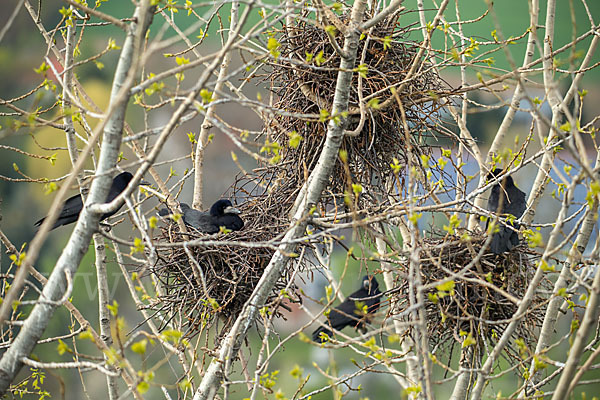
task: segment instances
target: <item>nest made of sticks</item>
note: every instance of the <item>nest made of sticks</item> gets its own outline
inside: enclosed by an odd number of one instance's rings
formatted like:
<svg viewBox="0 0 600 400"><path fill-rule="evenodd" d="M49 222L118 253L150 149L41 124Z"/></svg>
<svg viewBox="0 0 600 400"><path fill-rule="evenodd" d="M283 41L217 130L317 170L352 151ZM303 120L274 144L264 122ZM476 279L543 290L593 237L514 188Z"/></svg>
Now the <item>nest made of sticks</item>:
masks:
<svg viewBox="0 0 600 400"><path fill-rule="evenodd" d="M441 90L444 84L435 71L427 68L426 64L407 81L407 75L416 59L419 46L407 39L411 27L401 27L398 22L400 14L395 14L379 23L359 41L357 64L367 73L361 79L359 91L359 74L354 74L350 90L348 131L355 130L360 125L361 117L359 92L364 104L362 129L357 129L358 135L345 137L340 149L347 153L347 163L337 162L327 190L337 199L329 198L329 204L343 196L349 185L348 180L363 187L368 196L361 196L358 206L364 208L377 204L394 190L389 181L393 175L391 164L405 167L409 156L418 164L420 155L431 153L426 136L446 134L439 119L440 106L431 95ZM270 64L271 72L266 75L277 98L274 106L284 112L275 113L265 128L268 140L282 145L282 159L297 165L295 180L300 183L305 180L305 171L311 171L315 166L326 137L327 125L332 116L319 119L309 117L331 111L340 60L323 28L307 22L307 18L303 18L277 32L282 56ZM303 137L298 146L288 146L292 131ZM306 53L324 60L320 65L306 61ZM341 48L345 37L336 32L335 40ZM392 86L398 89L395 95L389 90Z"/></svg>
<svg viewBox="0 0 600 400"><path fill-rule="evenodd" d="M495 343L515 314L518 306L501 292L492 288L490 284L509 294L514 299L521 300L535 272L534 263L540 255L522 244L515 248L511 252L500 255L487 252L467 271L463 271L476 257L485 241L486 236L471 234L471 240L465 241L456 235L442 238L438 236L424 239L425 247L421 249L419 267L422 284L433 286L425 295L429 338L434 348L446 349L451 353L453 345L464 339L466 335L471 335L474 341L475 350L483 352L485 344ZM514 334L515 338L523 338L528 342L536 339L535 331L540 327L543 320L543 305L548 299L538 291L528 311ZM397 284L399 291L395 296L398 308L391 312L397 312L407 307L409 291L409 282L404 278L399 277ZM400 275L406 277L410 266L400 266ZM508 347L507 355L517 355L519 350ZM436 285L449 277L454 283ZM542 285L550 289L550 281L544 281ZM464 278L451 275L460 273Z"/></svg>
<svg viewBox="0 0 600 400"><path fill-rule="evenodd" d="M195 334L219 316L225 318L227 325L238 315L260 278L274 251L273 246L243 246L239 243L264 243L277 238L289 224L289 213L298 192L316 165L326 138L328 118L318 120L322 110L331 110L340 59L324 30L308 23L305 15L292 25L277 32L283 57L265 62L266 74L261 77L269 81L277 99L273 105L278 111L265 119L264 138L266 151L277 159L239 180L230 188L228 198L238 199L246 225L242 231L216 236L232 244L204 245L191 248L193 262L181 247L159 251L159 261L153 272L162 283L162 290L155 308L165 312L171 318L180 318L180 326L186 326L190 334ZM438 120L438 105L430 95L442 87L442 81L432 69L423 68L409 80L405 79L417 55L418 45L405 39L409 28L399 26L397 15L378 23L359 44L357 64L365 64L368 74L360 83L363 97L372 95L379 100L379 108L372 102L363 111L363 126L356 136L344 138L341 148L347 153L346 163L338 160L321 199L322 208L343 204L352 184L360 184L363 191L354 205L363 209L380 206L383 199L393 192L402 192L403 180L398 179L397 169L393 171L391 164L403 169L409 157L419 164L419 155L430 152L424 137L443 131ZM350 92L350 120L346 130L355 130L361 121L358 76L354 74ZM184 236L173 223L161 230L159 240L181 242ZM294 289L289 291L289 274L281 279L274 289L272 299L283 287L288 287L288 295L296 299ZM306 52L324 60L320 66L305 62ZM200 268L204 275L205 286L196 275L194 267ZM290 144L295 132L303 137L296 145ZM335 39L340 46L344 39L339 33ZM391 94L389 87L399 87L395 95Z"/></svg>
<svg viewBox="0 0 600 400"><path fill-rule="evenodd" d="M226 328L230 326L238 315L259 281L275 250L275 244L265 243L278 238L288 226L289 199L293 188L278 179L273 168L263 168L253 175L239 177L228 191L234 194L228 198L244 200L238 207L245 222L244 228L238 231L210 236L200 233L189 227L187 234L182 233L177 224L171 222L161 228L157 240L172 243L198 238L220 241L221 244L192 246L188 247L189 255L184 247L164 248L159 250L159 261L151 271L161 283L162 293L158 297L154 309L163 313L175 321L188 336L193 336L212 324L220 317ZM278 297L282 289L286 289L286 301L299 301L295 285L289 284L290 276L286 273L273 289L271 298L266 302L268 307ZM273 310L281 316L277 306Z"/></svg>

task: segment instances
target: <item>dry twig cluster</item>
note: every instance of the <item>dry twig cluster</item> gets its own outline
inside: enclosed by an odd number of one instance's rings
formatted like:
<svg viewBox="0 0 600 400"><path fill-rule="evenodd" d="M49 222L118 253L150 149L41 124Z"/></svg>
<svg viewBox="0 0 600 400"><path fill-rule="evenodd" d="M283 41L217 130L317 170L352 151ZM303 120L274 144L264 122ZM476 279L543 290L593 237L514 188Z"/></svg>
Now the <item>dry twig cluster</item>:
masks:
<svg viewBox="0 0 600 400"><path fill-rule="evenodd" d="M470 339L465 343L483 355L487 346L493 346L508 324L513 319L518 306L517 302L521 300L535 272L535 264L540 255L523 244L508 253L497 255L487 251L474 263L487 237L473 235L469 241L456 236L424 238L423 242L424 246L420 251L420 270L423 285L429 287L425 294L429 338L433 348L438 348L441 353L446 349L451 359L452 346L457 342L462 343L468 335ZM541 325L547 298L543 290L537 292L531 307L513 336L535 342L536 331ZM408 275L408 266L399 265L398 270L398 292L394 294L397 307L389 313L399 313L408 307L409 282L400 277ZM518 349L507 347L507 356L519 354ZM551 281L545 280L542 285L547 289L551 289Z"/></svg>
<svg viewBox="0 0 600 400"><path fill-rule="evenodd" d="M426 70L402 84L417 56L418 46L407 39L409 27L401 27L398 22L398 14L378 24L359 41L359 58L350 91L347 132L355 131L344 138L341 148L347 155L347 163L338 162L331 176L327 193L330 197L321 201L325 205L341 205L350 183L362 185L363 190L357 205L362 209L379 205L397 190L389 178L393 176L392 163L403 170L411 156L418 165L418 157L429 152L426 140L433 135L446 134L439 120L439 106L432 98L432 94L441 90L443 81L431 70ZM325 30L301 19L297 25L285 27L280 31L281 53L287 56L270 63L271 72L265 76L277 97L275 107L284 111L266 123L266 133L269 141L281 144L284 152L283 159L290 162L296 175L290 178L297 180L299 186L305 181L305 171L311 171L316 164L326 137L327 125L331 119L335 120L341 116L329 115L337 81L337 66L340 60ZM288 146L292 131L304 138L296 148ZM343 46L343 35L336 33L335 40L338 46Z"/></svg>
<svg viewBox="0 0 600 400"><path fill-rule="evenodd" d="M248 177L240 177L231 188L232 198L242 199L246 200L238 206L245 221L244 230L216 235L215 239L220 241L225 240L232 244L190 246L189 250L202 271L203 277L198 277L184 248L180 247L164 249L159 252L159 263L152 271L162 283L164 293L160 298L157 308L173 318L180 318L179 324L190 334L195 334L214 321L217 316L223 318L224 326L228 327L235 319L254 289L274 251L274 242L286 229L288 222L286 214L289 209L289 187L268 191L263 187L274 187L275 181L268 167L260 176ZM176 224L172 223L161 228L158 240L175 243L203 236L190 227L188 234L182 233ZM282 279L273 290L272 301L277 301L281 290L286 290L288 299L298 299L294 286L287 287L287 277ZM257 246L244 246L239 243L251 243Z"/></svg>
<svg viewBox="0 0 600 400"><path fill-rule="evenodd" d="M265 63L266 72L263 78L269 80L277 97L274 107L283 111L265 122L263 151L273 157L272 162L239 179L229 190L229 198L246 201L240 207L247 226L241 231L221 237L232 242L261 243L271 242L271 246L244 247L237 244L193 247L193 255L204 274L206 289L195 278L185 250L180 248L160 252L161 261L153 271L163 283L165 290L159 308L172 317L178 316L188 324L188 332L195 333L217 314L232 322L252 292L273 253L273 246L289 222L289 213L298 192L315 166L325 140L328 121L340 116L326 116L323 110L330 110L334 94L339 57L333 48L325 31L301 20L297 26L287 27L279 32L282 53L287 56ZM398 40L408 31L397 24L397 16L379 23L360 43L361 65L366 65L369 72L359 85L357 73L351 93L348 130L356 129L361 119L360 101L365 105L363 111L364 124L355 136L347 136L342 146L347 155L346 160L338 160L328 186L321 200L321 211L345 209L351 204L363 210L376 209L395 194L402 193L404 182L396 179L399 170L405 168L409 156L418 163L419 155L429 152L425 137L444 131L437 120L437 104L431 100L431 94L442 87L440 79L431 71L420 74L396 92L389 88L398 87L409 70L417 53L417 46L407 41ZM181 242L184 237L173 224L162 230L160 241ZM324 60L322 65L307 63L299 48L318 56ZM352 193L351 184L360 184L362 194L354 198L358 201L348 201ZM284 276L273 292L274 299L280 290L288 286ZM339 34L335 40L341 45L342 38ZM287 293L293 298L299 298L295 293ZM310 257L305 257L303 263L310 262Z"/></svg>

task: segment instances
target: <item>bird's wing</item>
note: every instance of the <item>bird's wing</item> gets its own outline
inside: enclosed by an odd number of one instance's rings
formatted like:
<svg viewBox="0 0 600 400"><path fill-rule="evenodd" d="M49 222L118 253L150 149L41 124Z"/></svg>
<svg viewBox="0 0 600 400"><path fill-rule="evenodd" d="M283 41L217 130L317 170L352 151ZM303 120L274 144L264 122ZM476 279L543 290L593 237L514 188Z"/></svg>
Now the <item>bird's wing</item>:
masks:
<svg viewBox="0 0 600 400"><path fill-rule="evenodd" d="M344 302L343 302L330 312L329 318L333 327L339 330L346 326L355 326L362 324L362 310L358 308L359 306L358 302L361 302L369 308L371 301L376 299L360 300L370 296L364 288L361 288L348 296Z"/></svg>
<svg viewBox="0 0 600 400"><path fill-rule="evenodd" d="M83 202L80 194L76 194L78 195L73 196L66 200L61 211L59 215L58 219L79 215L83 207Z"/></svg>
<svg viewBox="0 0 600 400"><path fill-rule="evenodd" d="M368 312L369 314L374 313L379 309L382 299L382 295L381 291L377 288L375 291L371 291L370 296L371 298L365 300L365 302L368 308Z"/></svg>
<svg viewBox="0 0 600 400"><path fill-rule="evenodd" d="M361 288L348 296L345 301L331 310L328 316L328 325L334 329L341 330L347 326L351 326L357 329L367 328L364 325L364 320L368 320L362 313L359 307L359 303L364 302L363 306L366 306L369 313L374 312L379 308L380 301L381 293L378 288L373 289L370 293L365 289ZM332 332L324 327L320 327L313 332L313 341L321 342L319 336L322 331L331 336Z"/></svg>
<svg viewBox="0 0 600 400"><path fill-rule="evenodd" d="M243 228L244 224L243 220L237 215L233 214L227 214L220 216L216 217L212 217L215 225L219 227L223 226L228 229L234 231L240 230Z"/></svg>
<svg viewBox="0 0 600 400"><path fill-rule="evenodd" d="M498 232L494 233L494 234L490 243L490 250L495 254L501 254L511 249L510 242L511 235L513 232L511 229L505 226L501 225Z"/></svg>
<svg viewBox="0 0 600 400"><path fill-rule="evenodd" d="M521 217L526 209L526 194L515 186L513 186L507 190L510 199L510 203L505 206L506 213L513 215L517 218Z"/></svg>
<svg viewBox="0 0 600 400"><path fill-rule="evenodd" d="M132 174L125 172L120 174L113 178L107 197L105 202L108 203L113 201L121 192L125 190L132 178Z"/></svg>
<svg viewBox="0 0 600 400"><path fill-rule="evenodd" d="M355 312L356 308L355 302L347 299L336 307L330 311L328 318L331 327L337 330L340 330L347 326L355 326L358 322L358 317Z"/></svg>
<svg viewBox="0 0 600 400"><path fill-rule="evenodd" d="M66 200L52 228L50 229L54 229L62 225L70 223L76 221L83 207L83 203L80 194L76 194L78 195L73 196ZM39 227L47 217L44 217L36 222L34 225Z"/></svg>
<svg viewBox="0 0 600 400"><path fill-rule="evenodd" d="M488 199L487 208L489 211L493 212L497 212L498 210L499 201L500 195L500 190L501 190L499 185L496 185L492 187L490 195Z"/></svg>
<svg viewBox="0 0 600 400"><path fill-rule="evenodd" d="M174 214L174 213L170 208L168 205L167 206L160 209L158 213L159 216L164 217ZM189 210L191 210L191 207L187 204L182 202L178 205L184 214ZM184 221L185 223L185 219L184 217Z"/></svg>
<svg viewBox="0 0 600 400"><path fill-rule="evenodd" d="M192 209L187 209L184 213L183 217L186 224L204 233L212 234L219 232L219 226L215 225L213 219L215 218L208 213Z"/></svg>

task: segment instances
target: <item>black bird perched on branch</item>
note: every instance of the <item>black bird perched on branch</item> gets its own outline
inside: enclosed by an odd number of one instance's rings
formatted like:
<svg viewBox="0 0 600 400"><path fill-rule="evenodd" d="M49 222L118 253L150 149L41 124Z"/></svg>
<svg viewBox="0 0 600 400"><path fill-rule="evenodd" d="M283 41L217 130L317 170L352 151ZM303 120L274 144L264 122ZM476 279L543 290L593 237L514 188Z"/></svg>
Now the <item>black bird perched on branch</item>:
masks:
<svg viewBox="0 0 600 400"><path fill-rule="evenodd" d="M488 210L500 214L509 214L513 216L517 219L522 216L526 208L526 194L515 186L512 177L506 176L497 184L493 186L489 197L487 206ZM501 254L512 249L519 244L519 238L518 234L519 224L514 221L513 225L516 230L514 230L504 224L500 224L499 231L494 233L490 245L491 251L496 254ZM502 173L502 169L496 168L487 176L488 180L493 180Z"/></svg>
<svg viewBox="0 0 600 400"><path fill-rule="evenodd" d="M365 334L367 330L364 322L370 322L372 315L379 309L382 293L380 292L378 283L375 277L366 275L362 280L362 287L347 297L345 301L330 311L328 318L327 325L333 329L340 330L347 326L351 326ZM321 343L325 341L321 336L321 332L327 334L331 339L333 331L326 326L321 326L312 333L313 341Z"/></svg>
<svg viewBox="0 0 600 400"><path fill-rule="evenodd" d="M71 197L66 200L60 213L54 224L51 228L51 230L61 226L70 224L76 222L83 207L83 201L80 193ZM114 178L105 201L105 203L109 203L112 201L126 188L134 176L128 172L122 172ZM100 221L104 220L118 212L121 207L111 212L102 215ZM44 217L36 222L34 225L38 227L42 224L46 217ZM145 181L141 181L140 184L148 185L149 183Z"/></svg>
<svg viewBox="0 0 600 400"><path fill-rule="evenodd" d="M211 234L219 232L221 226L232 231L242 230L245 222L237 215L241 212L231 204L230 200L222 199L214 203L208 212L202 212L192 208L187 203L180 203L180 207L183 213L183 220L185 224L194 228L204 233ZM159 216L165 216L170 213L168 209L164 208L159 211Z"/></svg>

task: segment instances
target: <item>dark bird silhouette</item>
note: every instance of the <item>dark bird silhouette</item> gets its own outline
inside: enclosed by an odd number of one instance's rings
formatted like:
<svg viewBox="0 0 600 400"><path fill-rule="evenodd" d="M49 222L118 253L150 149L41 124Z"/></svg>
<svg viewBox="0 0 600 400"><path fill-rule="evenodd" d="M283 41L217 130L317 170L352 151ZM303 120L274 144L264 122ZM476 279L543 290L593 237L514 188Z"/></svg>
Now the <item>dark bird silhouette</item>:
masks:
<svg viewBox="0 0 600 400"><path fill-rule="evenodd" d="M83 207L83 201L80 193L66 200L60 213L54 224L51 228L51 230L61 226L70 224L76 222ZM108 203L114 200L127 186L133 177L132 173L126 172L122 172L116 176L113 180L107 196L105 202ZM103 214L100 219L100 221L104 220L113 215L121 208L119 208L111 212ZM46 217L36 221L35 226L38 227L42 224ZM141 180L140 184L149 184L149 183Z"/></svg>
<svg viewBox="0 0 600 400"><path fill-rule="evenodd" d="M327 322L328 326L320 326L312 333L313 341L320 343L325 342L321 337L321 333L326 333L331 339L332 335L332 329L340 330L347 326L351 326L360 331L364 334L367 330L364 322L370 322L372 315L379 309L382 293L380 292L377 280L372 276L365 275L362 280L362 287L347 297L345 301L330 311ZM366 306L366 314L364 307Z"/></svg>
<svg viewBox="0 0 600 400"><path fill-rule="evenodd" d="M488 210L499 214L508 214L512 215L517 219L522 216L526 208L526 194L515 186L512 177L506 175L499 184L493 185L487 206ZM519 244L519 239L518 232L503 224L499 224L499 231L494 233L490 245L490 250L496 254L501 254L512 249ZM487 177L490 181L502 173L502 169L496 168ZM515 222L512 224L517 231L519 228L519 224Z"/></svg>
<svg viewBox="0 0 600 400"><path fill-rule="evenodd" d="M214 203L208 212L204 212L191 208L187 203L180 203L180 207L183 214L183 220L185 224L194 228L204 233L211 234L219 232L221 226L232 231L242 230L245 222L237 215L241 212L231 204L230 200L222 199ZM168 209L164 208L159 211L159 216L165 216L171 214Z"/></svg>

